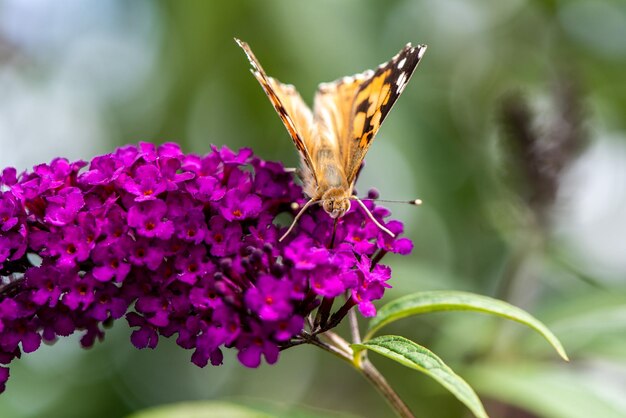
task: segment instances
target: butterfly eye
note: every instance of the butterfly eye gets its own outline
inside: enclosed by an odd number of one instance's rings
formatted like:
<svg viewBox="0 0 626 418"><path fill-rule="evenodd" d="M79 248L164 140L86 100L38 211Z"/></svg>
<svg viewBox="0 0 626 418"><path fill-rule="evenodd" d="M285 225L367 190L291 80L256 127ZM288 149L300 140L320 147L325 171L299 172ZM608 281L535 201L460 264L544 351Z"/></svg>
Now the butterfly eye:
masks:
<svg viewBox="0 0 626 418"><path fill-rule="evenodd" d="M329 199L323 201L323 209L330 215L332 215L334 208L334 201Z"/></svg>

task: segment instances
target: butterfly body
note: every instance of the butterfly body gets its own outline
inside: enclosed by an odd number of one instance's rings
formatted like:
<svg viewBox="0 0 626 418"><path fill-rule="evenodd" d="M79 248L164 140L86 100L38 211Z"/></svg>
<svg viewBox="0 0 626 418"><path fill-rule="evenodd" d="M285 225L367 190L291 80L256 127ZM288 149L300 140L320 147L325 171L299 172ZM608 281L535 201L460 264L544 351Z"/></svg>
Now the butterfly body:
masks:
<svg viewBox="0 0 626 418"><path fill-rule="evenodd" d="M350 208L350 198L352 194L352 185L349 184L341 162L338 158L338 154L335 147L327 140L320 140L320 147L314 150L314 154L313 158L315 171L317 174L317 182L309 181L306 177L304 181L305 187L305 192L309 198L313 199L321 202L324 209L333 219L343 216Z"/></svg>
<svg viewBox="0 0 626 418"><path fill-rule="evenodd" d="M263 88L289 133L301 157L303 186L305 194L311 199L294 220L294 223L305 208L314 203L321 203L325 211L334 219L341 217L350 209L352 199L356 200L367 211L364 205L353 194L354 184L361 165L374 137L391 108L404 89L426 49L425 45L412 46L408 44L388 62L382 64L375 70L370 70L329 83L320 84L314 100L313 112L304 102L293 86L282 83L267 75L247 43L235 39L245 52L252 66L252 72ZM372 216L368 213L371 219L384 229Z"/></svg>

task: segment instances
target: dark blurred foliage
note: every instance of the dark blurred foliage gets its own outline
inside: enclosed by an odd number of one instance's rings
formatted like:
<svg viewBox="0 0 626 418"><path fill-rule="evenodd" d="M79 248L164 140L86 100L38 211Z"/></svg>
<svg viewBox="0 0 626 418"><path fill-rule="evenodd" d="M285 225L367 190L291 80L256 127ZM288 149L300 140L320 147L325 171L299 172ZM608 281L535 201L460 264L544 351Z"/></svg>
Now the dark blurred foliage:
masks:
<svg viewBox="0 0 626 418"><path fill-rule="evenodd" d="M517 184L512 184L510 188L521 191L522 198L536 216L542 221L556 199L561 177L585 144L586 136L582 126L584 114L579 93L571 81L566 78L556 83L552 88L551 113L543 122L544 126L537 126L537 115L530 107L526 99L518 93L509 93L500 104L500 118L505 136L510 147L508 159L511 168L517 172L518 180Z"/></svg>
<svg viewBox="0 0 626 418"><path fill-rule="evenodd" d="M296 87L309 103L317 84L374 67L394 55L406 42L429 44L427 54L375 140L358 184L361 193L375 186L386 199L422 198L422 207L393 206L416 245L412 257L390 257L394 286L385 300L419 290L458 289L499 297L524 308L546 323L564 343L573 362L563 365L543 340L520 326L470 313L446 313L404 320L386 331L411 338L434 351L473 385L497 417L626 417L626 294L625 277L626 137L626 4L620 0L512 1L411 0L346 2L262 1L36 1L4 0L0 6L0 165L23 169L56 156L87 159L125 143L178 141L186 151L205 153L211 144L253 148L260 156L296 166L298 157L282 124L253 76L233 36L248 41L269 74ZM145 407L182 400L213 399L273 403L290 417L307 405L367 417L390 416L385 403L354 371L311 346L286 350L277 365L247 371L230 356L220 368L199 369L189 363L189 355L168 341L155 351L136 351L129 342L130 331L122 320L94 350L82 351L75 337L24 357L13 367L8 389L0 398L0 417L121 417ZM459 402L428 378L385 361L372 358L419 416L455 418L469 414Z"/></svg>

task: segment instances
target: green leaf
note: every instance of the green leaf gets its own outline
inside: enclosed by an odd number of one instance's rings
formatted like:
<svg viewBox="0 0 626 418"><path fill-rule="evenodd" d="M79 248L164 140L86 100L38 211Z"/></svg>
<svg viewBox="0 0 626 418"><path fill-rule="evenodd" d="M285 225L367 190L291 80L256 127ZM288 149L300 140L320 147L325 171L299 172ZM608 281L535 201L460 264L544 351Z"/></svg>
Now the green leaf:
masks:
<svg viewBox="0 0 626 418"><path fill-rule="evenodd" d="M569 361L568 357L561 343L551 331L541 322L525 311L506 302L485 296L459 291L430 291L416 293L402 297L382 307L375 318L371 321L365 340L369 339L378 329L396 320L410 316L430 312L458 310L469 310L497 315L523 324L532 328L542 335L555 349L564 360Z"/></svg>
<svg viewBox="0 0 626 418"><path fill-rule="evenodd" d="M477 418L488 418L483 406L480 400L472 388L460 377L456 374L437 356L429 350L403 337L397 336L381 336L359 344L351 344L356 353L365 349L381 354L405 366L419 371L431 377L441 384L470 409Z"/></svg>
<svg viewBox="0 0 626 418"><path fill-rule="evenodd" d="M587 418L591 417L614 418L626 418L626 402L624 402L623 375L624 363L606 361L602 360L583 364L576 368L561 365L518 361L514 363L488 363L478 364L466 370L466 376L480 393L507 404L514 405L536 416L556 418Z"/></svg>
<svg viewBox="0 0 626 418"><path fill-rule="evenodd" d="M325 405L321 404L314 407L309 405L293 404L290 402L286 402L246 398L241 400L242 404L255 409L269 414L274 418L359 418L359 416L345 412L333 411L324 408Z"/></svg>
<svg viewBox="0 0 626 418"><path fill-rule="evenodd" d="M550 303L549 307L543 311L543 317L549 318L551 329L558 333L560 339L568 348L568 352L578 352L587 357L591 355L612 358L626 359L626 305L626 289L615 287L609 291L586 289L578 294L568 294L568 297ZM525 341L524 345L532 350L537 350L536 341Z"/></svg>
<svg viewBox="0 0 626 418"><path fill-rule="evenodd" d="M242 404L220 401L193 401L157 406L134 413L126 418L356 418L355 415L334 412L303 406L291 405L286 409L284 404L253 400L245 400Z"/></svg>
<svg viewBox="0 0 626 418"><path fill-rule="evenodd" d="M134 414L126 418L273 418L274 416L232 403L222 402L205 401L203 402L188 402L166 405L147 409Z"/></svg>

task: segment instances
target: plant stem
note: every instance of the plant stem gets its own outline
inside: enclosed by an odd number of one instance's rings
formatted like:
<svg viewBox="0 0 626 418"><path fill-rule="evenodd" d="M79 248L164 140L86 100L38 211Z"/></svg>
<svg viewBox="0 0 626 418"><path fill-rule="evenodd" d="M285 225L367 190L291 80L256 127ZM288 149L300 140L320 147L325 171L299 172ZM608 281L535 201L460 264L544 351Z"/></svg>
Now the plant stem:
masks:
<svg viewBox="0 0 626 418"><path fill-rule="evenodd" d="M362 342L358 321L356 315L355 309L351 309L348 315L350 315L348 317L350 325L353 343L360 343Z"/></svg>
<svg viewBox="0 0 626 418"><path fill-rule="evenodd" d="M385 379L369 360L364 352L360 354L357 358L354 358L354 354L348 342L337 334L332 332L328 332L318 335L324 338L326 342L319 341L315 335L307 341L331 353L348 362L365 376L365 377L386 400L390 406L396 413L399 418L416 418L406 404L402 400Z"/></svg>
<svg viewBox="0 0 626 418"><path fill-rule="evenodd" d="M355 298L350 297L344 304L341 308L331 315L329 322L325 326L318 330L316 330L315 334L319 334L324 333L333 328L337 326L341 321L356 304Z"/></svg>
<svg viewBox="0 0 626 418"><path fill-rule="evenodd" d="M382 375L372 364L367 357L363 357L359 369L366 378L385 398L392 408L400 418L415 418L415 417L408 407L391 387Z"/></svg>

